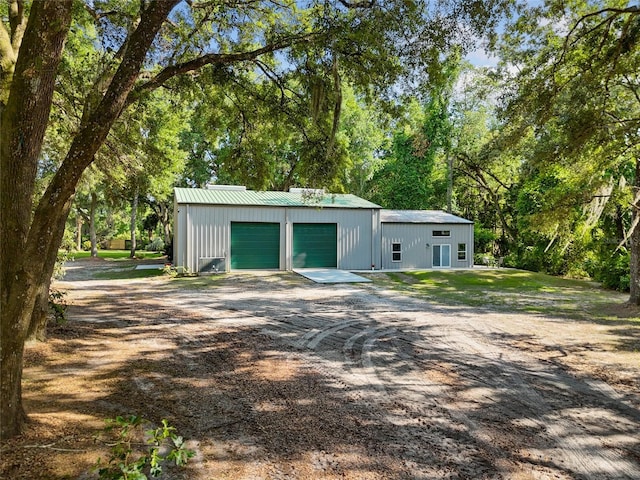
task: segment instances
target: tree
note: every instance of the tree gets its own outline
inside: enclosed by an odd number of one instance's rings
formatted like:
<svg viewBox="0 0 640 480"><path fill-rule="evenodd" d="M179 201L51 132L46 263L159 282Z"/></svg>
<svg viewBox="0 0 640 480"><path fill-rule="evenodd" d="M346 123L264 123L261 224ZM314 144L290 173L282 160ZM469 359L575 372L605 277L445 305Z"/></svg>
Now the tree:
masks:
<svg viewBox="0 0 640 480"><path fill-rule="evenodd" d="M255 70L257 58L274 58L274 52L282 52L291 70L313 65L312 56L318 56L326 66L326 59L335 59L361 85L377 86L372 91L383 92L403 72L403 62L413 65L436 58L437 47L446 47L452 36L463 31L468 23L478 32L505 2L452 2L451 10L459 17L454 19L441 12L432 15L424 4L403 1L373 2L311 2L308 9L291 0L280 2L184 2L177 0L75 4L70 0L43 0L27 5L21 0L11 0L0 27L0 100L2 128L0 135L0 213L1 346L0 387L0 438L7 438L19 432L25 418L21 397L22 362L26 335L39 294L50 278L78 182L99 151L125 109L150 96L160 86L179 89L184 82L197 81L198 72L227 66L226 77L244 69ZM104 52L105 60L90 82L85 96L80 100L84 107L82 117L70 140L69 147L42 195L35 198L35 186L57 75L73 19L86 21L89 14L96 32L95 46ZM74 29L82 30L88 23L74 23Z"/></svg>
<svg viewBox="0 0 640 480"><path fill-rule="evenodd" d="M453 87L457 79L460 65L460 57L458 49L454 49L449 56L441 59L437 66L432 66L425 72L424 81L420 86L424 100L421 108L417 107L417 99L412 99L408 106L409 118L405 127L394 134L392 148L381 168L374 174L370 184L370 199L386 208L401 209L434 209L441 208L446 204L447 176L447 158L451 145L450 139L452 131L450 104Z"/></svg>
<svg viewBox="0 0 640 480"><path fill-rule="evenodd" d="M630 304L640 305L640 150L640 86L638 74L640 70L640 8L623 1L611 0L603 2L580 1L562 2L551 0L527 11L509 28L502 45L502 55L506 62L518 68L518 72L506 81L511 88L505 98L504 118L511 130L504 138L516 142L529 128L535 140L525 167L537 178L537 186L530 182L519 202L525 213L537 215L535 225L553 241L555 231L564 233L575 230L578 222L593 228L594 221L584 222L595 210L587 208L594 200L612 197L601 193L611 185L633 185L626 210L631 218L629 231L630 257ZM545 202L537 208L532 202L543 197ZM619 183L624 175L626 182Z"/></svg>

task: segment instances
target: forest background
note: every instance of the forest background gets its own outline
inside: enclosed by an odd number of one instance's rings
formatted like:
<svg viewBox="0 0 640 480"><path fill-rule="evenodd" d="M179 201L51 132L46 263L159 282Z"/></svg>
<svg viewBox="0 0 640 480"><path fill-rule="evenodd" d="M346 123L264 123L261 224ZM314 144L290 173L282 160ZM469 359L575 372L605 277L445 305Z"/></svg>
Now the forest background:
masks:
<svg viewBox="0 0 640 480"><path fill-rule="evenodd" d="M630 292L630 303L640 304L640 154L640 54L640 7L624 0L517 3L508 0L423 2L401 1L194 1L134 2L117 0L30 2L11 0L0 6L0 104L2 108L0 257L2 281L2 438L16 434L22 421L19 385L24 339L41 329L57 253L87 247L93 254L113 240L130 239L132 255L138 247L162 249L171 243L172 187L202 187L210 183L244 185L255 190L287 190L293 186L352 193L391 209L443 209L475 221L476 254L482 259L503 258L504 265L554 274L593 278L608 287ZM464 60L466 53L480 45L498 59L494 67L473 66Z"/></svg>

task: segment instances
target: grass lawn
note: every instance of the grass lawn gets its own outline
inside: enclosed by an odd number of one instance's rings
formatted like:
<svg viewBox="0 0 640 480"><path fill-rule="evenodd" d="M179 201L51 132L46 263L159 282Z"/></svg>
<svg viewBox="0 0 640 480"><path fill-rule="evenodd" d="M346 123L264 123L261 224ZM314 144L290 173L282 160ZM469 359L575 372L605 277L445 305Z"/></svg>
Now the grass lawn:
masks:
<svg viewBox="0 0 640 480"><path fill-rule="evenodd" d="M470 270L424 271L396 273L386 273L392 287L428 298L440 303L455 303L481 307L483 306L580 319L599 320L605 321L622 320L640 324L640 309L624 306L627 295L604 289L594 282L556 277L538 273L512 269L474 269Z"/></svg>
<svg viewBox="0 0 640 480"><path fill-rule="evenodd" d="M113 260L130 260L130 250L98 250L98 258L101 258ZM164 255L162 252L158 252L139 250L136 253L136 257L146 259L160 258ZM88 251L80 251L76 252L69 253L69 259L77 259L90 258L91 253Z"/></svg>

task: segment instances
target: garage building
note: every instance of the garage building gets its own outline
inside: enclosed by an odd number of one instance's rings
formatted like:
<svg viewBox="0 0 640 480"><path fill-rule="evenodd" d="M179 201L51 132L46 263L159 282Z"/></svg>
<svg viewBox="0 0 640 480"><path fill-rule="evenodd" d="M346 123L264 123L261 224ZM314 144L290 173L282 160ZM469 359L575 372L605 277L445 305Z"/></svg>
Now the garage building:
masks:
<svg viewBox="0 0 640 480"><path fill-rule="evenodd" d="M291 270L295 268L325 267L349 270L370 269L375 260L374 252L379 252L379 206L353 195L345 194L324 194L314 191L293 189L289 192L253 191L234 186L216 186L208 189L175 188L174 223L174 264L186 268L191 272L210 270L268 269Z"/></svg>
<svg viewBox="0 0 640 480"><path fill-rule="evenodd" d="M334 268L346 270L471 267L473 258L473 223L443 212L383 210L380 206L351 194L326 194L320 191L293 189L288 192L252 191L240 186L221 186L204 189L176 188L174 208L174 264L193 272L263 269L290 270L302 268Z"/></svg>

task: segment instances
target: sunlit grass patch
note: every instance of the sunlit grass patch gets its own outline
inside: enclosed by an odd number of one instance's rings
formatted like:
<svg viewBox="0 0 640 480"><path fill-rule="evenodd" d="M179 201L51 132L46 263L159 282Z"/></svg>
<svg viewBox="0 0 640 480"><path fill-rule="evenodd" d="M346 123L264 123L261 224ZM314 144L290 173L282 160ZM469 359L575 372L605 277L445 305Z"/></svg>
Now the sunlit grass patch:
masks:
<svg viewBox="0 0 640 480"><path fill-rule="evenodd" d="M617 307L626 301L625 295L604 289L592 282L584 280L569 279L538 273L512 269L475 269L473 270L439 270L392 273L386 274L395 287L441 303L455 303L481 307L495 307L552 316L608 321L620 320L640 323L640 316L635 308L621 309Z"/></svg>
<svg viewBox="0 0 640 480"><path fill-rule="evenodd" d="M98 258L114 260L131 260L129 250L98 250ZM136 258L148 259L159 258L163 256L163 252L156 252L141 250L136 252ZM91 257L91 252L87 251L79 251L69 254L69 259L82 259Z"/></svg>

